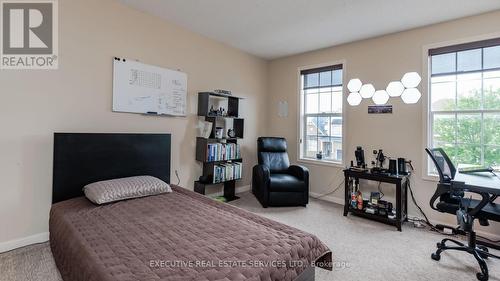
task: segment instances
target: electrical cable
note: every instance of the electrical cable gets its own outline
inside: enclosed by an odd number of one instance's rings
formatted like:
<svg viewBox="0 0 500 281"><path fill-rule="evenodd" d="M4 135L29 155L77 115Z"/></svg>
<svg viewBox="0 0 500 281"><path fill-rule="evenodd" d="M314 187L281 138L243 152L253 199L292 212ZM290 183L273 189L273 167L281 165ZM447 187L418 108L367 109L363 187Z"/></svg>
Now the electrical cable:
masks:
<svg viewBox="0 0 500 281"><path fill-rule="evenodd" d="M451 234L445 233L436 228L436 226L431 223L428 219L426 215L421 208L417 203L414 196L413 192L411 188L410 181L408 183L408 188L409 188L412 199L413 202L425 219L412 219L413 221L422 222L423 222L429 226L431 231L434 231L441 234L449 236L453 236L456 234ZM475 235L478 237L493 243L500 243L500 240L493 240L489 238L479 235Z"/></svg>
<svg viewBox="0 0 500 281"><path fill-rule="evenodd" d="M326 196L334 193L339 190L344 182L344 180L342 180L338 186L333 190L321 195L317 196L310 196L315 199L319 199ZM337 172L337 173L334 177L335 180L339 174L339 172ZM333 183L333 180L332 181Z"/></svg>
<svg viewBox="0 0 500 281"><path fill-rule="evenodd" d="M382 191L381 188L381 183L379 180L378 187L378 191L380 192L381 196L379 199L379 200L383 198L385 195Z"/></svg>
<svg viewBox="0 0 500 281"><path fill-rule="evenodd" d="M344 183L344 180L342 180L338 186L333 190L327 193L317 196L310 196L315 199L319 199L326 196L331 194L334 193L341 188L343 183Z"/></svg>
<svg viewBox="0 0 500 281"><path fill-rule="evenodd" d="M423 215L424 219L418 218L408 218L409 221L416 222L424 223L428 226L430 230L446 236L456 236L456 234L451 233L451 234L443 232L430 222L427 216L423 210L417 202L411 187L411 177L408 180L408 189L409 189L412 201L422 215ZM338 190L339 190L344 182L343 179L338 186L333 190L327 193L317 196L311 196L312 198L319 199L326 196L336 192ZM500 240L493 240L489 238L479 235L476 236L493 243L500 243ZM384 196L384 194L381 190L381 182L378 183L378 189L382 196L380 198L381 200ZM176 173L177 176L177 170Z"/></svg>
<svg viewBox="0 0 500 281"><path fill-rule="evenodd" d="M177 169L176 171L175 169L175 174L178 181L177 184L179 187L180 183L180 179L178 173Z"/></svg>
<svg viewBox="0 0 500 281"><path fill-rule="evenodd" d="M476 236L483 239L488 241L492 243L500 243L500 240L493 240L489 238L479 235L476 234Z"/></svg>
<svg viewBox="0 0 500 281"><path fill-rule="evenodd" d="M430 222L428 218L422 209L418 204L414 196L413 191L411 187L411 180L408 180L408 189L410 190L410 194L412 199L412 201L418 209L419 211L424 217L426 224L431 227L435 227Z"/></svg>
<svg viewBox="0 0 500 281"><path fill-rule="evenodd" d="M445 233L436 228L436 226L431 223L426 215L422 209L417 202L413 193L413 191L411 187L411 181L409 177L408 182L408 189L410 190L410 194L413 202L419 211L424 217L424 219L413 219L413 221L421 222L426 224L426 225L430 227L428 228L432 231L448 236L455 236L455 234L451 234Z"/></svg>

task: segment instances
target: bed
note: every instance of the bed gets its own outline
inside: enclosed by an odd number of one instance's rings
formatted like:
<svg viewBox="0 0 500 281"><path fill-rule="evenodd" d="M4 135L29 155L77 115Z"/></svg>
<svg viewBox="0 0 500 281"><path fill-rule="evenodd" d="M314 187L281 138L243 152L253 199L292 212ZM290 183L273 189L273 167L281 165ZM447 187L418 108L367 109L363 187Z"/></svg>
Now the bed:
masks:
<svg viewBox="0 0 500 281"><path fill-rule="evenodd" d="M133 199L97 206L83 196L82 187L90 182L130 176L150 175L170 183L170 134L78 134L56 133L54 140L53 204L50 213L50 243L56 264L64 280L78 281L175 280L275 280L308 281L314 280L314 266L332 270L332 253L316 236L259 216L233 206L219 202L177 186L172 186L172 193Z"/></svg>

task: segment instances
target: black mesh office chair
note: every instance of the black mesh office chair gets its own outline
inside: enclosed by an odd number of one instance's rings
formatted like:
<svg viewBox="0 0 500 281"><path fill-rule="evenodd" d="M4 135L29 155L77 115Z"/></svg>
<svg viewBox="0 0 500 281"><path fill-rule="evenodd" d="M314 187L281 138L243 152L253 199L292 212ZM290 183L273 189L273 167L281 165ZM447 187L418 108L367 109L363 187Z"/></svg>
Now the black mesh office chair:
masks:
<svg viewBox="0 0 500 281"><path fill-rule="evenodd" d="M453 250L464 251L473 255L480 265L481 273L477 273L477 278L482 281L488 279L488 267L484 260L489 257L500 258L490 253L487 247L476 245L476 234L473 229L474 220L477 219L481 225L485 226L489 225L488 220L500 221L500 205L492 202L497 198L484 193L480 194L483 200L478 200L465 198L464 190L460 190L452 189L452 182L456 173L456 169L443 149L439 148L430 149L426 148L425 150L428 154L435 165L440 178L436 191L430 200L430 204L433 209L440 212L452 214L457 216L458 227L453 229L460 232L465 232L468 237L468 246L457 240L446 238L437 244L437 251L430 256L433 259L439 262L441 253L446 250ZM449 241L457 246L449 246L445 244ZM435 226L439 229L447 226Z"/></svg>

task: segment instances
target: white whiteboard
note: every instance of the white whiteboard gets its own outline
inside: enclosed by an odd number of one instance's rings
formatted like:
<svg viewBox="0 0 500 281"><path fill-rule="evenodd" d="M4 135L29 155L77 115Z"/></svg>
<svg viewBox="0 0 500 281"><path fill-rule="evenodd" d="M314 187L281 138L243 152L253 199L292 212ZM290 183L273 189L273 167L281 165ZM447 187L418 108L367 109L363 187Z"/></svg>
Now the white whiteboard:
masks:
<svg viewBox="0 0 500 281"><path fill-rule="evenodd" d="M113 111L118 112L123 112L180 116L186 116L187 80L187 75L181 72L155 66L145 64L127 59L123 59L115 58L113 69Z"/></svg>

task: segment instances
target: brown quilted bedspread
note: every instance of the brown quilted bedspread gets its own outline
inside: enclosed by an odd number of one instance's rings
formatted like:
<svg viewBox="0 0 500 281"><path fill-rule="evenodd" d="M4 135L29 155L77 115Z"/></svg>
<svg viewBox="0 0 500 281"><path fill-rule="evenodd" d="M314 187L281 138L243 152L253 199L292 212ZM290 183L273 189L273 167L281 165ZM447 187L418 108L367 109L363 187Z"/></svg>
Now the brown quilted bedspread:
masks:
<svg viewBox="0 0 500 281"><path fill-rule="evenodd" d="M179 187L174 187L171 193L118 202L101 206L94 205L84 197L64 201L53 205L50 214L50 242L54 258L64 280L69 281L187 280L253 280L257 281L286 280L293 280L308 266L315 262L317 266L331 270L331 252L320 240L313 235L226 204L218 202Z"/></svg>

